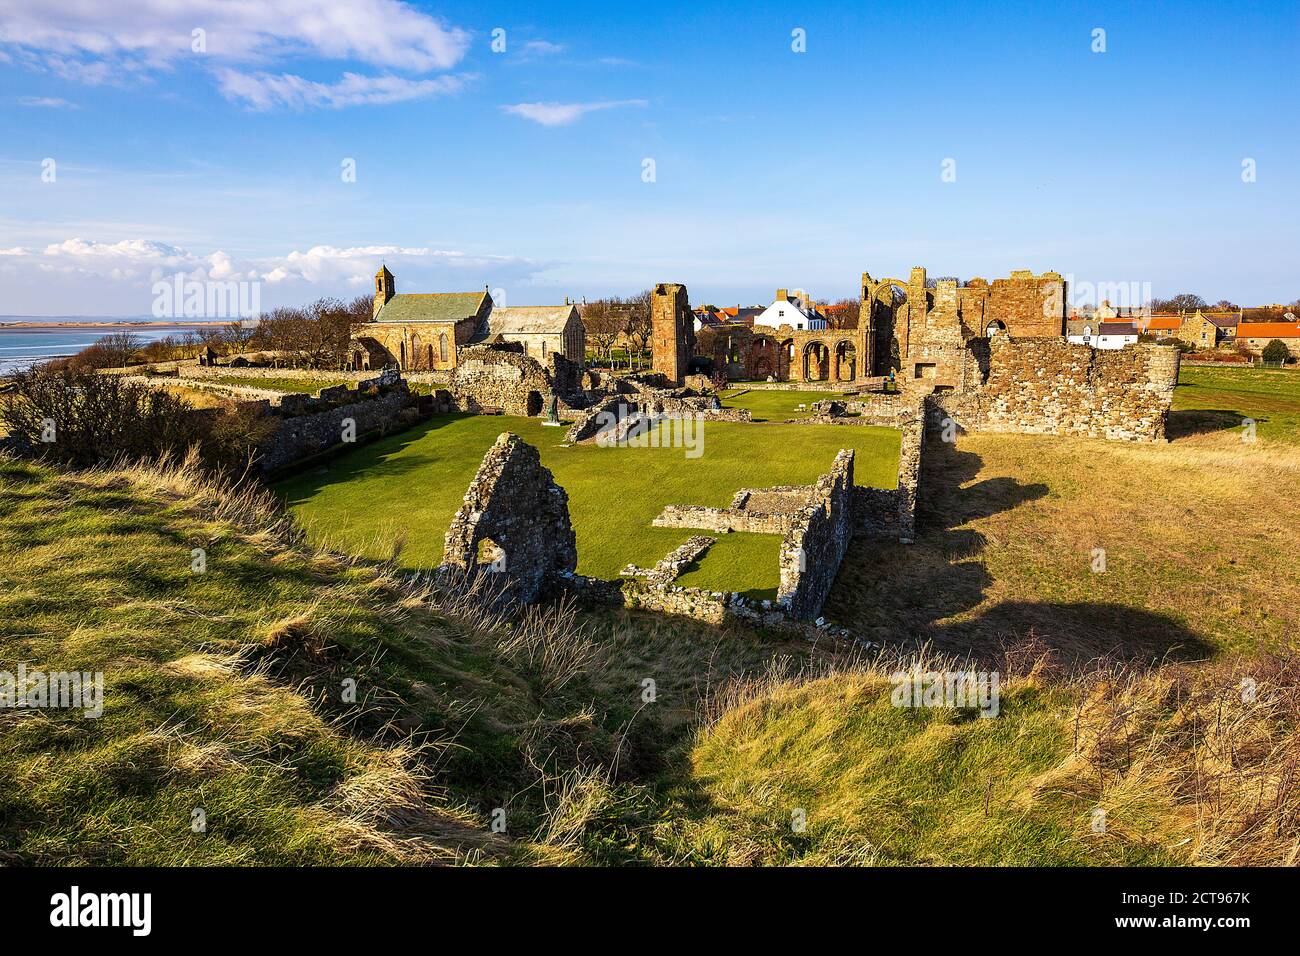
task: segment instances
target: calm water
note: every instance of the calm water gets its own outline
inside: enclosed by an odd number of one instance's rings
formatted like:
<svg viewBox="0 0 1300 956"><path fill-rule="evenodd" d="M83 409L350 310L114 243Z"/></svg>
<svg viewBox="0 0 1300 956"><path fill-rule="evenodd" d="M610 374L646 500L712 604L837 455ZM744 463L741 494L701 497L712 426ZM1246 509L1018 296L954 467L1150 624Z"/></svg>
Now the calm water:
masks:
<svg viewBox="0 0 1300 956"><path fill-rule="evenodd" d="M145 341L153 341L169 335L181 335L191 329L173 326L159 325L112 328L59 328L56 324L74 321L114 321L79 317L58 317L0 316L0 323L13 322L27 322L53 326L47 329L41 328L11 329L0 324L0 375L27 367L40 361L72 355L106 335L120 331L128 331ZM135 321L133 317L127 317L125 321Z"/></svg>

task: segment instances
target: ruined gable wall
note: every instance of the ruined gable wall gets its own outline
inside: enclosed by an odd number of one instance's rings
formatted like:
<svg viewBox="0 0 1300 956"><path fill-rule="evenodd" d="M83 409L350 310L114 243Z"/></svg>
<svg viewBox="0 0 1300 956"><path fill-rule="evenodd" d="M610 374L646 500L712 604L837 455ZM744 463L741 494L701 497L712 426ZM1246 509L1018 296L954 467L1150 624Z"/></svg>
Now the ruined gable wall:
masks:
<svg viewBox="0 0 1300 956"><path fill-rule="evenodd" d="M541 464L538 451L514 434L505 431L486 454L445 536L444 565L477 573L491 571L494 575L493 584L504 598L527 604L537 599L549 575L574 572L577 563L576 540L570 521L567 493L555 483L552 473Z"/></svg>
<svg viewBox="0 0 1300 956"><path fill-rule="evenodd" d="M1064 281L1059 273L1049 272L1037 275L1028 270L1012 271L1010 278L994 280L989 287L989 301L985 314L985 325L978 328L981 333L990 321L997 320L1002 322L1011 336L1023 338L1059 336L1063 334L1066 311L1066 290Z"/></svg>

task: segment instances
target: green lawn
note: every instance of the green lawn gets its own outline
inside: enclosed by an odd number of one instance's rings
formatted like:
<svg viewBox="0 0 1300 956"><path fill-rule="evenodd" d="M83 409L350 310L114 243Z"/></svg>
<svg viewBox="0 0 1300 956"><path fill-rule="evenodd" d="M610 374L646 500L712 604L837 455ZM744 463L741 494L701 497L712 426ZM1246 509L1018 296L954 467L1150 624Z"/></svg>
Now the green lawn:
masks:
<svg viewBox="0 0 1300 956"><path fill-rule="evenodd" d="M899 433L887 428L704 422L702 454L690 459L683 448L602 448L594 445L562 446L564 430L542 427L540 419L457 415L439 417L426 424L363 447L281 483L278 488L314 540L339 549L375 557L391 556L394 541L403 540L402 561L409 567L433 567L442 559L444 533L488 447L502 431L513 431L534 446L567 492L578 544L580 573L615 578L626 563L650 566L697 531L653 527L649 524L668 503L725 506L739 488L812 482L828 469L838 449L851 446L857 451L856 480L863 485L892 488L896 481ZM726 534L681 580L688 585L768 597L776 592L779 539L776 535Z"/></svg>
<svg viewBox="0 0 1300 956"><path fill-rule="evenodd" d="M289 393L317 394L322 389L342 385L355 386L355 382L339 379L314 379L289 376L281 377L258 377L234 374L207 377L206 381L233 386L256 388Z"/></svg>
<svg viewBox="0 0 1300 956"><path fill-rule="evenodd" d="M1255 419L1258 439L1300 444L1300 372L1282 369L1195 367L1183 366L1175 393L1170 427L1174 437L1191 432L1239 427L1244 417Z"/></svg>
<svg viewBox="0 0 1300 956"><path fill-rule="evenodd" d="M747 390L740 388L725 391L721 393L723 407L749 409L756 421L782 421L793 418L807 418L813 414L811 407L813 403L837 397L839 393L823 391L797 390ZM806 405L804 409L797 408L801 404Z"/></svg>

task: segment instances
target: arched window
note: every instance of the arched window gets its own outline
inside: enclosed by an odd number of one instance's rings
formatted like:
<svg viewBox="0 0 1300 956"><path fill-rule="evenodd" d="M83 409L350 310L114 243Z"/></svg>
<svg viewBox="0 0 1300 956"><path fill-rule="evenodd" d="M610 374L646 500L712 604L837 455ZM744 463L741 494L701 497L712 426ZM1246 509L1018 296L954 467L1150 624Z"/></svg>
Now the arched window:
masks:
<svg viewBox="0 0 1300 956"><path fill-rule="evenodd" d="M448 359L448 340L447 336L444 332L440 337L439 344L439 348L440 360L445 363Z"/></svg>

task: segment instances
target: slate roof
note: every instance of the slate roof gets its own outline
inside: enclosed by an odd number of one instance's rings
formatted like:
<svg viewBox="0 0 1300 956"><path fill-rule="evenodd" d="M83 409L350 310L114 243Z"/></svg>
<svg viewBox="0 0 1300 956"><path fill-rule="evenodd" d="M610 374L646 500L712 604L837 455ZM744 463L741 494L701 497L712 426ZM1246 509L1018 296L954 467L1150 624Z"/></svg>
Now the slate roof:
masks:
<svg viewBox="0 0 1300 956"><path fill-rule="evenodd" d="M385 304L376 318L377 322L394 323L453 323L475 317L488 294L486 291L462 293L397 294Z"/></svg>
<svg viewBox="0 0 1300 956"><path fill-rule="evenodd" d="M549 306L493 308L489 314L487 321L488 334L529 334L562 333L576 309L572 304L562 306Z"/></svg>

